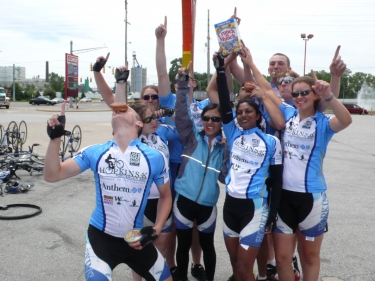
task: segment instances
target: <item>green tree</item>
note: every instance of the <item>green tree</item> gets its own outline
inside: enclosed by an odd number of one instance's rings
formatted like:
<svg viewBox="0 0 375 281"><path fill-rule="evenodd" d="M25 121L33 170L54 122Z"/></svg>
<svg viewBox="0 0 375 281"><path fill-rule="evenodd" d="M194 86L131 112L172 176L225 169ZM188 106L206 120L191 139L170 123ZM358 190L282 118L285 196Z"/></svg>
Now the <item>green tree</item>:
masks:
<svg viewBox="0 0 375 281"><path fill-rule="evenodd" d="M29 100L35 96L35 92L36 88L34 84L30 84L28 82L24 88L24 93L26 101L27 100Z"/></svg>
<svg viewBox="0 0 375 281"><path fill-rule="evenodd" d="M171 81L171 92L174 93L175 93L174 84L175 78L178 72L178 70L182 65L182 58L176 58L170 62L171 66L168 73L170 81Z"/></svg>
<svg viewBox="0 0 375 281"><path fill-rule="evenodd" d="M55 90L51 88L47 88L46 90L45 88L43 95L45 96L49 96L50 99L54 99L56 96L56 92Z"/></svg>
<svg viewBox="0 0 375 281"><path fill-rule="evenodd" d="M25 99L24 92L21 86L16 82L15 85L15 97L17 101L23 100ZM13 89L13 82L10 86L11 89ZM13 93L13 91L11 92ZM13 98L13 94L12 95Z"/></svg>
<svg viewBox="0 0 375 281"><path fill-rule="evenodd" d="M55 90L55 92L59 92L63 93L64 91L64 77L57 74L53 72L51 72L49 76L49 84L51 89Z"/></svg>

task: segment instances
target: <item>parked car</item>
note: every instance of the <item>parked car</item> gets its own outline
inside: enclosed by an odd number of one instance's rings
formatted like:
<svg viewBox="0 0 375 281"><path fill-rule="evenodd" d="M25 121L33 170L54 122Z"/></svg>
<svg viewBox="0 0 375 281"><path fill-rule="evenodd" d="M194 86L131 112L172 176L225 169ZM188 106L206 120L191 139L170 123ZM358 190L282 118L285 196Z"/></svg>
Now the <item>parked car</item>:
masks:
<svg viewBox="0 0 375 281"><path fill-rule="evenodd" d="M82 102L90 102L93 100L90 98L86 97L84 98L83 98L79 101Z"/></svg>
<svg viewBox="0 0 375 281"><path fill-rule="evenodd" d="M57 97L51 100L54 101L57 103L63 103L65 100L62 98L57 98Z"/></svg>
<svg viewBox="0 0 375 281"><path fill-rule="evenodd" d="M364 114L368 114L368 111L365 109L361 107L356 104L352 103L343 103L343 104L351 114L360 114L360 115Z"/></svg>
<svg viewBox="0 0 375 281"><path fill-rule="evenodd" d="M29 104L36 105L44 104L49 105L55 105L56 103L57 102L44 97L37 97L39 98L31 99L29 102Z"/></svg>

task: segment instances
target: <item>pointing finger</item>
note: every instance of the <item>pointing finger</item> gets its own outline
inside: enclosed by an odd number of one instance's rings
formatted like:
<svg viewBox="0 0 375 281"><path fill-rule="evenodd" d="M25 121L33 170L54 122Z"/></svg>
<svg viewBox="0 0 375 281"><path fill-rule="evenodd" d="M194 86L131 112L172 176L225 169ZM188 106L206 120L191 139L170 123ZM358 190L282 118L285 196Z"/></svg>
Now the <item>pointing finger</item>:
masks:
<svg viewBox="0 0 375 281"><path fill-rule="evenodd" d="M236 18L236 11L237 11L235 6L234 11L234 15Z"/></svg>
<svg viewBox="0 0 375 281"><path fill-rule="evenodd" d="M190 61L187 67L187 70L190 74L192 66L192 61Z"/></svg>
<svg viewBox="0 0 375 281"><path fill-rule="evenodd" d="M167 16L165 16L164 22L164 26L167 27Z"/></svg>
<svg viewBox="0 0 375 281"><path fill-rule="evenodd" d="M335 61L339 54L339 52L341 47L342 46L338 45L336 50L335 53L333 60L333 63Z"/></svg>
<svg viewBox="0 0 375 281"><path fill-rule="evenodd" d="M68 101L64 101L61 106L61 115L60 113L61 117L63 115L65 115L65 106L67 102Z"/></svg>
<svg viewBox="0 0 375 281"><path fill-rule="evenodd" d="M315 70L311 70L311 74L313 79L314 79L314 83L315 82L318 80L316 75L314 71Z"/></svg>
<svg viewBox="0 0 375 281"><path fill-rule="evenodd" d="M110 53L109 51L106 57L106 60L107 62L110 55Z"/></svg>

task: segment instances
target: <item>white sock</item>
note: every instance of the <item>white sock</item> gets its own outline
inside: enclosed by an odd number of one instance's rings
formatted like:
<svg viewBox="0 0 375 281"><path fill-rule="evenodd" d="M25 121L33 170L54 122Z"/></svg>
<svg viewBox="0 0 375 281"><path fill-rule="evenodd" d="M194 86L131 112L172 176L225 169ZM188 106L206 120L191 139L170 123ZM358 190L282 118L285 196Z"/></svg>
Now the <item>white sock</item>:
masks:
<svg viewBox="0 0 375 281"><path fill-rule="evenodd" d="M275 258L273 259L268 261L268 264L270 264L274 266L276 266L276 263Z"/></svg>
<svg viewBox="0 0 375 281"><path fill-rule="evenodd" d="M267 279L266 275L265 277L260 277L258 274L257 280L267 280Z"/></svg>

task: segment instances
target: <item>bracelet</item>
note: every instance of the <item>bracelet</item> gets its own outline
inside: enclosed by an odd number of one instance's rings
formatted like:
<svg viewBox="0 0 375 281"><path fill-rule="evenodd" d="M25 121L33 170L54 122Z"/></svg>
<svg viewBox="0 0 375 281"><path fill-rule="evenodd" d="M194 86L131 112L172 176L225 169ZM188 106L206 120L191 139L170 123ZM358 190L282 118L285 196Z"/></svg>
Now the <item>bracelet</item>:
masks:
<svg viewBox="0 0 375 281"><path fill-rule="evenodd" d="M327 102L329 102L333 100L334 96L334 95L331 91L331 96L329 98L325 99L323 99Z"/></svg>

